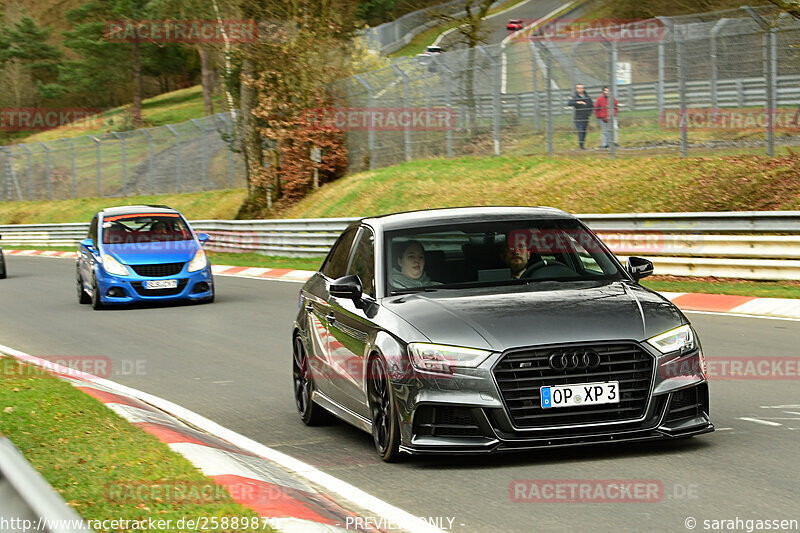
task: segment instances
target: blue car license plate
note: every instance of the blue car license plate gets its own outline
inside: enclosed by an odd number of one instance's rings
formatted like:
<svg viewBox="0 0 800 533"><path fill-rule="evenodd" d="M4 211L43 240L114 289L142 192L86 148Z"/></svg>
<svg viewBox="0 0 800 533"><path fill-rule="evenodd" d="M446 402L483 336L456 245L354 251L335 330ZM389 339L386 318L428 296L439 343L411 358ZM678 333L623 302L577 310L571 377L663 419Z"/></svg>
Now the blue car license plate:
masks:
<svg viewBox="0 0 800 533"><path fill-rule="evenodd" d="M177 280L172 279L170 280L155 280L145 281L144 284L145 289L152 290L177 288L178 284Z"/></svg>

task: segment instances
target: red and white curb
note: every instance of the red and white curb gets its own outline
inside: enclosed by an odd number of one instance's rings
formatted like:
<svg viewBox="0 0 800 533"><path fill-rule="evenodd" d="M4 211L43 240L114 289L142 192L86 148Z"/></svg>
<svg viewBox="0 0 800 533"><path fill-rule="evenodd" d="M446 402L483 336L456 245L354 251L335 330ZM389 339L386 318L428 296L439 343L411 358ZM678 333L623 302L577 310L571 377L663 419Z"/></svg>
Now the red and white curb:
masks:
<svg viewBox="0 0 800 533"><path fill-rule="evenodd" d="M786 318L800 320L800 299L780 298L762 298L745 296L691 293L662 292L661 294L674 303L682 310L689 311L732 314L757 317ZM315 271L218 265L212 265L212 271L216 275L298 282L305 282L316 272ZM76 252L67 252L32 250L5 250L4 254L13 255L54 257L77 258Z"/></svg>
<svg viewBox="0 0 800 533"><path fill-rule="evenodd" d="M212 421L164 399L0 345L0 353L43 368L100 401L129 422L154 436L185 457L213 481L227 489L235 501L253 510L261 517L265 517L271 527L287 533L316 532L336 533L353 529L354 524L386 524L385 529L357 527L361 530L379 532L384 530L441 533L443 532L426 521L380 500L351 485L300 461L223 427Z"/></svg>

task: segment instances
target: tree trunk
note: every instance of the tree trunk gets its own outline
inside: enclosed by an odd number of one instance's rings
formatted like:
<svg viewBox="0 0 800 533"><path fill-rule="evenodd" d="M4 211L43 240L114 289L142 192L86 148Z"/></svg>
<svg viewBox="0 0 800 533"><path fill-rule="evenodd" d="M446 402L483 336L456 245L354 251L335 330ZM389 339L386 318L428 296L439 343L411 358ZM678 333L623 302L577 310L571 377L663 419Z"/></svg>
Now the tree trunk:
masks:
<svg viewBox="0 0 800 533"><path fill-rule="evenodd" d="M142 94L143 90L142 86L141 65L141 52L139 43L132 43L132 54L133 100L131 111L131 115L134 128L142 128L143 124L142 111Z"/></svg>
<svg viewBox="0 0 800 533"><path fill-rule="evenodd" d="M201 78L205 115L214 115L214 110L212 97L214 86L213 70L211 67L210 55L203 45L197 45L196 49L200 58L201 64Z"/></svg>
<svg viewBox="0 0 800 533"><path fill-rule="evenodd" d="M245 57L242 62L242 81L240 87L241 131L240 137L242 141L243 153L247 175L247 184L248 194L252 194L255 189L253 182L256 173L263 164L260 136L252 116L252 111L256 104L256 93L249 85L248 81L254 78L255 68L251 59Z"/></svg>

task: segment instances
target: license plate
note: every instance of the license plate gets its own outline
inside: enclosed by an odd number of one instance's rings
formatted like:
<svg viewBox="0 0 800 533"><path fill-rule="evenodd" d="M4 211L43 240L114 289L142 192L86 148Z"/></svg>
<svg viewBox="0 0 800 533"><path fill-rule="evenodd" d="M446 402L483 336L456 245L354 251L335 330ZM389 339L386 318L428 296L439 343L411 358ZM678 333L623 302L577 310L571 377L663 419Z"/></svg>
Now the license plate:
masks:
<svg viewBox="0 0 800 533"><path fill-rule="evenodd" d="M617 403L619 402L619 386L617 381L569 385L547 386L540 387L541 408L568 407Z"/></svg>
<svg viewBox="0 0 800 533"><path fill-rule="evenodd" d="M153 290L154 289L167 289L176 288L178 285L178 281L173 279L171 280L157 280L145 281L144 284L145 289Z"/></svg>

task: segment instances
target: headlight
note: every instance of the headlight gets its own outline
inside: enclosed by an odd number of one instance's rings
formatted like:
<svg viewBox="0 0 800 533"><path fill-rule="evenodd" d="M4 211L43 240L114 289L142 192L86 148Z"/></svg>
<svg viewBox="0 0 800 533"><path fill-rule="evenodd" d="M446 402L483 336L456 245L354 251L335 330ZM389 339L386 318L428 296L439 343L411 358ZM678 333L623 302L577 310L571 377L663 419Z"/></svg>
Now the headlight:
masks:
<svg viewBox="0 0 800 533"><path fill-rule="evenodd" d="M490 356L492 352L484 350L424 343L409 343L408 348L414 366L420 370L451 373L453 367L463 367L474 368L478 366Z"/></svg>
<svg viewBox="0 0 800 533"><path fill-rule="evenodd" d="M206 267L208 263L205 252L201 249L196 252L196 254L190 262L188 268L188 272L194 272L202 269Z"/></svg>
<svg viewBox="0 0 800 533"><path fill-rule="evenodd" d="M687 324L650 338L647 342L658 350L663 354L674 352L680 350L681 352L693 349L695 346L694 334L690 326Z"/></svg>
<svg viewBox="0 0 800 533"><path fill-rule="evenodd" d="M108 254L102 254L101 257L103 268L110 274L120 276L127 276L131 274L127 267Z"/></svg>

